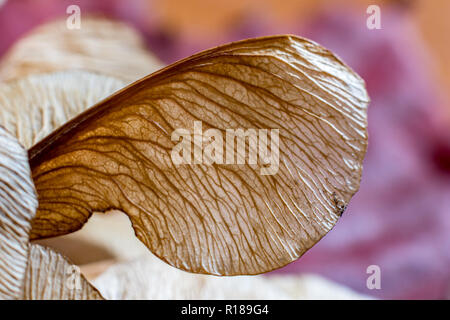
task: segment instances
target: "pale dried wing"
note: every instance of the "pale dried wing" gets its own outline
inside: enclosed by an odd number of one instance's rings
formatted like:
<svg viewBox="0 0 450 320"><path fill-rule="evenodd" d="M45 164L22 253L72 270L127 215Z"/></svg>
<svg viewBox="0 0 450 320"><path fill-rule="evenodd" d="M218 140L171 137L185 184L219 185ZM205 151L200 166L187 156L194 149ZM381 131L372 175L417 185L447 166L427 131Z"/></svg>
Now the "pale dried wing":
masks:
<svg viewBox="0 0 450 320"><path fill-rule="evenodd" d="M0 85L0 123L10 132L15 135L21 144L29 148L48 135L57 128L98 102L125 86L125 82L114 78L85 71L66 71L47 74L32 75Z"/></svg>
<svg viewBox="0 0 450 320"><path fill-rule="evenodd" d="M31 74L53 72L74 69L80 69L105 74L131 82L151 73L162 67L162 63L146 49L143 39L136 30L124 23L104 18L83 16L80 29L72 29L67 27L67 19L59 19L38 27L15 44L0 62L0 81L22 78Z"/></svg>
<svg viewBox="0 0 450 320"><path fill-rule="evenodd" d="M76 291L66 289L67 270L77 267L71 265L60 255L48 249L29 243L29 234L31 227L31 221L34 216L38 204L29 166L27 152L10 133L0 126L0 299L39 299L43 298L62 299L76 298L81 299L98 299L102 296L84 278L80 273L76 279L78 286Z"/></svg>
<svg viewBox="0 0 450 320"><path fill-rule="evenodd" d="M152 300L159 299L182 300L204 300L218 299L227 300L276 300L280 299L285 300L296 299L303 300L334 299L338 300L357 299L369 299L369 297L358 293L350 289L319 276L310 274L271 276L259 275L255 276L217 277L187 273L168 266L159 260L150 256L115 264L109 267L96 278L93 282L107 299L120 300L132 300L139 299ZM105 268L100 264L94 264L89 268Z"/></svg>
<svg viewBox="0 0 450 320"><path fill-rule="evenodd" d="M61 255L50 249L36 244L30 244L29 261L25 278L25 283L23 292L24 294L23 298L29 300L103 300L102 296L84 277L80 272L78 267L71 264Z"/></svg>
<svg viewBox="0 0 450 320"><path fill-rule="evenodd" d="M27 152L17 141L13 136L0 126L0 299L16 299L22 296L23 281L27 264L27 258L29 235L31 220L38 205L33 183L31 179L31 174L28 162Z"/></svg>

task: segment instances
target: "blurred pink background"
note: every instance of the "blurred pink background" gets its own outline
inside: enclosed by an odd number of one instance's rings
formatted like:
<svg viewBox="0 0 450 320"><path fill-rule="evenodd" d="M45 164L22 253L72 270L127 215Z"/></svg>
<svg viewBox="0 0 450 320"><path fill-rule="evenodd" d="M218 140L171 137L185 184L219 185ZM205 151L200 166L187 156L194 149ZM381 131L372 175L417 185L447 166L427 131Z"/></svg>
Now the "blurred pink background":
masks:
<svg viewBox="0 0 450 320"><path fill-rule="evenodd" d="M365 161L361 189L352 200L342 218L331 232L299 260L277 271L283 273L314 272L348 286L359 292L386 299L449 299L450 295L450 111L448 103L450 72L450 25L445 16L450 10L449 1L285 1L246 1L228 0L223 2L201 0L189 1L150 1L146 0L122 1L8 0L0 10L0 57L20 37L37 25L54 18L67 16L66 8L74 3L80 6L82 15L95 13L129 22L143 34L150 49L167 64L206 48L227 42L257 36L285 33L308 37L334 51L366 80L372 101L369 110L369 149ZM382 30L369 30L366 26L366 5L380 3ZM366 288L367 267L374 264L381 267L381 290L370 290Z"/></svg>

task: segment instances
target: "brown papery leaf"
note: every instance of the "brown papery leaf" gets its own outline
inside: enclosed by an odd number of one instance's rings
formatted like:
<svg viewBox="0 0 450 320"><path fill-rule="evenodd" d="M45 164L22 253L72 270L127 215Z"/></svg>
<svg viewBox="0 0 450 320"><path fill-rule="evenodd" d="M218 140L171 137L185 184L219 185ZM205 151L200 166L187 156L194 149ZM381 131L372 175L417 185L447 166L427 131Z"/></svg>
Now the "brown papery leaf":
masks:
<svg viewBox="0 0 450 320"><path fill-rule="evenodd" d="M33 298L56 299L69 299L73 298L90 299L102 299L98 291L86 281L83 275L79 274L73 279L77 286L67 285L71 275L67 273L69 267L73 267L60 255L48 249L29 243L29 232L31 228L31 222L38 204L25 149L21 147L15 138L0 126L0 299L28 299Z"/></svg>
<svg viewBox="0 0 450 320"><path fill-rule="evenodd" d="M31 74L56 72L71 69L79 69L97 72L125 80L129 83L157 70L162 67L162 63L146 49L143 39L138 32L123 22L97 17L83 16L80 29L72 29L67 27L67 19L61 19L39 26L16 43L14 45L0 62L0 81L22 78Z"/></svg>
<svg viewBox="0 0 450 320"><path fill-rule="evenodd" d="M94 211L122 210L129 216L137 236L153 253L173 266L192 272L222 275L257 274L281 267L297 259L325 235L336 223L353 194L358 190L367 143L366 116L368 97L362 80L329 51L310 41L293 36L273 36L242 41L208 50L174 64L127 87L66 124L29 150L30 162L39 200L37 215L33 222L32 235L34 239L64 234L80 229ZM170 155L179 141L171 141L173 130L183 128L192 133L195 121L201 121L203 131L210 128L219 129L224 138L226 129L279 129L279 169L271 174L262 174L265 165L260 160L255 164L188 164L175 165ZM201 148L201 142L195 139L193 151ZM246 150L255 149L249 143Z"/></svg>

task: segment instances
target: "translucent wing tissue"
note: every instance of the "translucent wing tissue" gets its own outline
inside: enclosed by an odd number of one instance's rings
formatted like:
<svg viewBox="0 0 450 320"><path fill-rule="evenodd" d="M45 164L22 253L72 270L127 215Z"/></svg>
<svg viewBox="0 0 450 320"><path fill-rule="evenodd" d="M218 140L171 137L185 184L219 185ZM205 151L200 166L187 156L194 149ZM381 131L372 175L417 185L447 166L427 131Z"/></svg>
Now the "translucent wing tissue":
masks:
<svg viewBox="0 0 450 320"><path fill-rule="evenodd" d="M137 236L153 253L173 266L192 272L222 275L257 274L281 267L295 260L324 236L336 223L353 194L358 190L367 142L367 107L369 99L362 79L329 51L310 41L293 36L275 36L247 40L218 47L187 58L145 78L120 91L72 120L29 150L30 162L39 202L31 233L34 239L64 234L80 229L93 212L119 209L130 217ZM172 134L182 127L185 132L195 132L201 124L201 130L216 129L224 138L228 130L278 130L279 139L269 139L279 151L279 167L270 174L260 174L267 164L259 159L255 162L220 163L204 156L192 163L174 163L172 154L179 141ZM196 152L221 136L196 139L194 135L191 149L194 159L198 159ZM243 152L250 154L255 147L249 140ZM225 156L218 147L213 155L215 160ZM237 150L237 159L246 157Z"/></svg>

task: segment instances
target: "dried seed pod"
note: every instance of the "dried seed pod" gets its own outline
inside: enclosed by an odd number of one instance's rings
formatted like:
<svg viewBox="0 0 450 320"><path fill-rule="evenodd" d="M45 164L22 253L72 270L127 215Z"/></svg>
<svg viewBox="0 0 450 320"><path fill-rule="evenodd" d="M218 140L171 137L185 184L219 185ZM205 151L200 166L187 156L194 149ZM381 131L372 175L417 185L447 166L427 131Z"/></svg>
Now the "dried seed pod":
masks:
<svg viewBox="0 0 450 320"><path fill-rule="evenodd" d="M21 78L29 74L53 72L72 69L81 69L108 75L130 82L134 81L157 70L162 66L161 62L146 49L140 35L133 29L124 23L96 17L83 17L81 29L71 29L67 28L65 19L58 20L38 27L14 45L0 63L0 81Z"/></svg>

